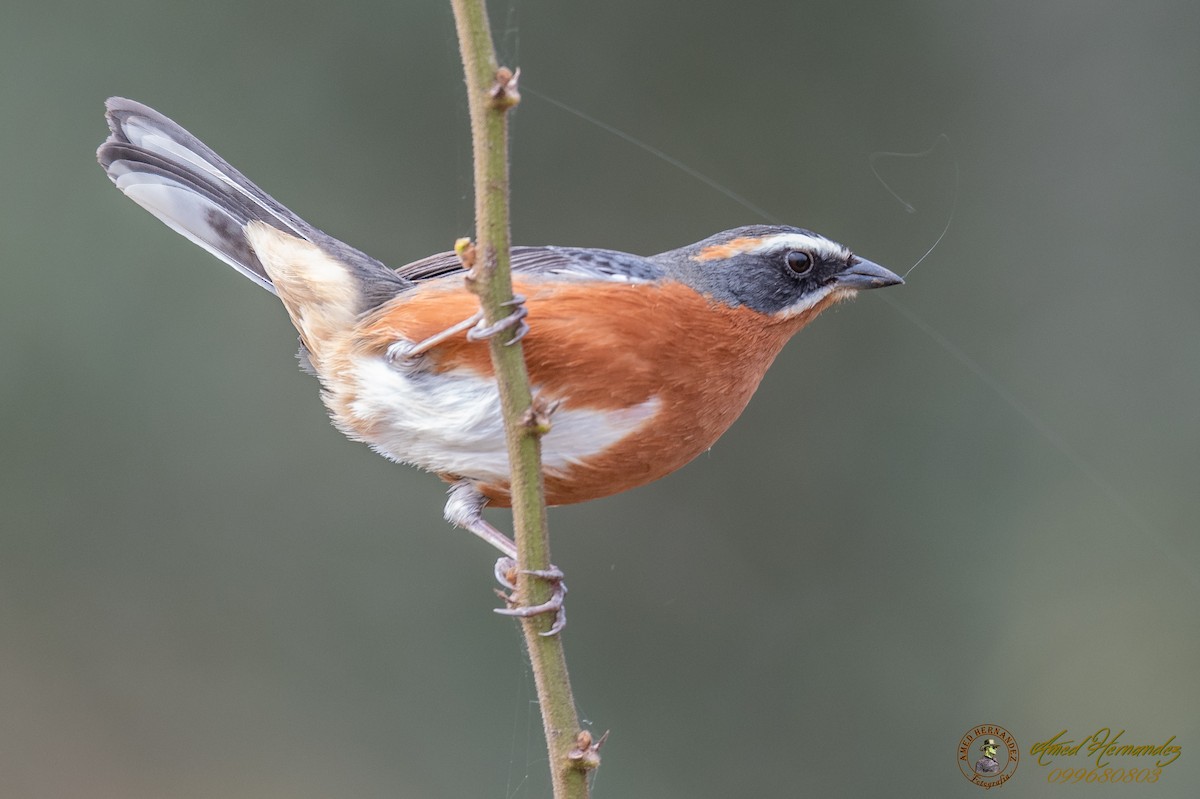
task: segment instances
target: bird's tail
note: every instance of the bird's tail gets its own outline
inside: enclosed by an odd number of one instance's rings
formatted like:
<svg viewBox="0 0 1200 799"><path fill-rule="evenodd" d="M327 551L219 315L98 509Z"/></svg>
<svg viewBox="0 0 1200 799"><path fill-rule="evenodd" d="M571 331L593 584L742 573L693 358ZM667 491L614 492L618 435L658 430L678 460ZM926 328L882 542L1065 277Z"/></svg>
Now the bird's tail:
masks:
<svg viewBox="0 0 1200 799"><path fill-rule="evenodd" d="M129 197L172 228L268 290L276 292L270 277L246 239L245 226L253 220L261 221L284 232L312 241L313 228L271 197L185 129L149 107L128 99L113 97L106 104L110 136L98 150L98 159L115 185Z"/></svg>
<svg viewBox="0 0 1200 799"><path fill-rule="evenodd" d="M323 332L342 327L363 311L414 285L376 260L314 228L254 184L203 143L169 118L135 101L113 97L106 104L110 135L98 150L97 157L116 187L159 219L263 287L280 296L307 344L315 345Z"/></svg>

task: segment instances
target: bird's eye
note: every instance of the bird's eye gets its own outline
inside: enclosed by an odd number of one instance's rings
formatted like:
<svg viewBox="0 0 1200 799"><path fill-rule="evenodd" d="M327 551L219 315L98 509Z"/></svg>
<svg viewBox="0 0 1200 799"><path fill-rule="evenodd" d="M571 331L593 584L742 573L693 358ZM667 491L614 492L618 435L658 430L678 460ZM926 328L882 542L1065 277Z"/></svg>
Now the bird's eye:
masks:
<svg viewBox="0 0 1200 799"><path fill-rule="evenodd" d="M812 256L805 252L801 251L789 251L786 256L786 264L788 269L797 277L803 277L808 275L812 271L814 264Z"/></svg>

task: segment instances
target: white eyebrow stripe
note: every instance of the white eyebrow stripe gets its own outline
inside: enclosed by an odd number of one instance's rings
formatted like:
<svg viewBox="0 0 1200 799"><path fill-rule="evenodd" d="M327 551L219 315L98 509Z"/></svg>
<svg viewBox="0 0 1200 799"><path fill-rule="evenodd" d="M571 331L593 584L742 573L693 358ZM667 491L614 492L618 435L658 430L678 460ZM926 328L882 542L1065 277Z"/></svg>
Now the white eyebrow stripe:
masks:
<svg viewBox="0 0 1200 799"><path fill-rule="evenodd" d="M813 235L798 233L779 233L765 238L755 251L760 253L779 252L786 250L800 250L812 253L823 259L846 259L851 255L850 251L844 246L818 235Z"/></svg>

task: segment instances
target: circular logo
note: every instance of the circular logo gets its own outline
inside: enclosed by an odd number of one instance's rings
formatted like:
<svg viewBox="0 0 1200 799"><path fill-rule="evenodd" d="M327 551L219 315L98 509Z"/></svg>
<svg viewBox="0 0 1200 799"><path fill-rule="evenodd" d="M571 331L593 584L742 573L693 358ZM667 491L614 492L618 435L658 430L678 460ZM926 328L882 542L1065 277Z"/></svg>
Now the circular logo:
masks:
<svg viewBox="0 0 1200 799"><path fill-rule="evenodd" d="M960 770L969 781L986 789L1004 784L1015 773L1019 760L1019 750L1015 738L1005 728L992 724L984 724L974 727L962 736L958 746L958 763Z"/></svg>

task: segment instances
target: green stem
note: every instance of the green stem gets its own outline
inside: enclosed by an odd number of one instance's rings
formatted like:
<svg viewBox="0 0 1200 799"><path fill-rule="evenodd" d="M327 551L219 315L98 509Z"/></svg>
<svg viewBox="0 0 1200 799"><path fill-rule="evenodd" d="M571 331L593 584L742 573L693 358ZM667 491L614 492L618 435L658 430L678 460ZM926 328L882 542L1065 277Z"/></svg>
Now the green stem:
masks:
<svg viewBox="0 0 1200 799"><path fill-rule="evenodd" d="M475 262L469 283L480 299L488 325L512 312L504 304L513 298L511 279L507 124L509 111L519 102L516 75L497 64L484 0L451 0L467 84L473 144L476 226ZM540 437L546 428L536 415L521 344L506 345L513 333L507 330L489 341L502 404L510 463L513 521L520 570L545 570L551 565L541 464ZM530 656L547 742L555 799L582 799L588 796L587 771L598 764L598 756L588 734L580 731L560 636L542 636L552 622L551 614L521 620ZM518 577L518 594L526 606L549 600L551 588L545 581L522 574Z"/></svg>

